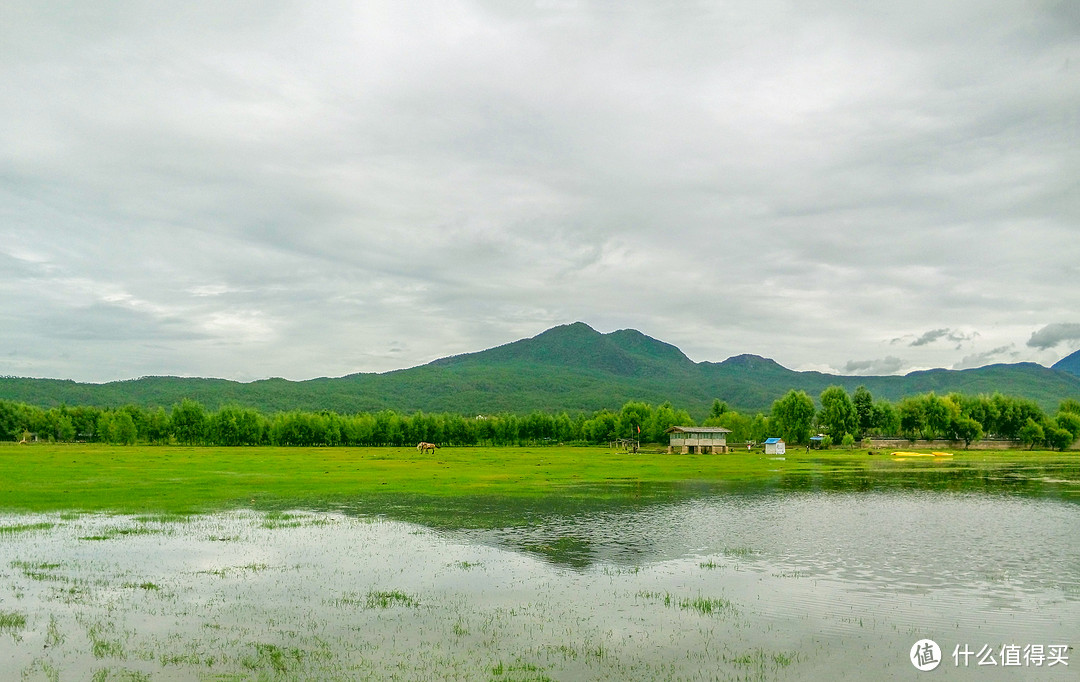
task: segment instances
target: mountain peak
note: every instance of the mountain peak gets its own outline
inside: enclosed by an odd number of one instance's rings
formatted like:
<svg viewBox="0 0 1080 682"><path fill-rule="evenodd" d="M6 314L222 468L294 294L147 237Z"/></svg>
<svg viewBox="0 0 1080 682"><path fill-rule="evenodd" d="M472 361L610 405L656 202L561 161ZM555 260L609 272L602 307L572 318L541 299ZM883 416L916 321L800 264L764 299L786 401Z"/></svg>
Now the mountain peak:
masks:
<svg viewBox="0 0 1080 682"><path fill-rule="evenodd" d="M677 365L694 365L677 347L649 337L636 330L626 329L603 335L582 321L553 327L535 336L479 352L437 360L433 364L446 366L480 362L574 367L624 376L664 373Z"/></svg>
<svg viewBox="0 0 1080 682"><path fill-rule="evenodd" d="M629 353L645 357L662 362L687 363L693 363L680 349L673 345L656 339L633 329L622 329L604 335L618 347Z"/></svg>
<svg viewBox="0 0 1080 682"><path fill-rule="evenodd" d="M752 354L741 354L728 358L719 364L729 367L739 367L751 370L780 369L785 369L783 366L771 359Z"/></svg>

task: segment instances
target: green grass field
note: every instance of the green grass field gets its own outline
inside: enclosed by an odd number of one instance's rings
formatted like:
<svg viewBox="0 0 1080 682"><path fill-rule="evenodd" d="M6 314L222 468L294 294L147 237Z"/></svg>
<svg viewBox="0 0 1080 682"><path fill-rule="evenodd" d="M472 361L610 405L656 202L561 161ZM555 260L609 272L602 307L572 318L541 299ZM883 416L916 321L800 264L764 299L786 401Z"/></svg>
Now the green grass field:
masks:
<svg viewBox="0 0 1080 682"><path fill-rule="evenodd" d="M901 459L887 455L868 455L866 450L794 451L779 459L761 454L697 455L632 454L602 447L510 447L443 448L422 457L414 448L241 448L46 444L0 445L0 509L10 511L45 511L66 510L181 513L237 508L322 507L363 499L495 497L500 498L592 498L642 494L643 490L708 486L863 489L893 486L939 488L976 487L1045 494L1048 490L1076 500L1080 477L1080 455L1074 452L958 451L954 457Z"/></svg>

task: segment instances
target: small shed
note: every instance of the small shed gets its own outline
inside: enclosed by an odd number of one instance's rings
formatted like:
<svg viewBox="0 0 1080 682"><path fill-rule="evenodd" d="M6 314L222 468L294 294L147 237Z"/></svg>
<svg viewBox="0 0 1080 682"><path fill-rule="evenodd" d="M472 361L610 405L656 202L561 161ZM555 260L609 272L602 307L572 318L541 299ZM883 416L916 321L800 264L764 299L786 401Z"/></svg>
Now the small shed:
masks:
<svg viewBox="0 0 1080 682"><path fill-rule="evenodd" d="M782 455L786 453L786 446L785 441L781 438L769 438L764 441L765 449L765 453L768 454Z"/></svg>
<svg viewBox="0 0 1080 682"><path fill-rule="evenodd" d="M726 442L726 434L731 433L729 429L718 427L673 426L665 431L670 437L667 453L698 454L725 453L729 452Z"/></svg>

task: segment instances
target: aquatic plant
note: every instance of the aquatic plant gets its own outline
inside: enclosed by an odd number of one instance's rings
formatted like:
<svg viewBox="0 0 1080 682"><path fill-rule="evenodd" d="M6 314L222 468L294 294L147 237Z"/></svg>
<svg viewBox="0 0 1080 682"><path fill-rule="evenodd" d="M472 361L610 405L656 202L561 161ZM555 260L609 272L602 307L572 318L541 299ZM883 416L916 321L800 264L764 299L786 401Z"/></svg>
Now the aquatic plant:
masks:
<svg viewBox="0 0 1080 682"><path fill-rule="evenodd" d="M44 522L9 525L0 526L0 536L7 535L12 535L20 533L36 532L49 530L55 527L56 523Z"/></svg>
<svg viewBox="0 0 1080 682"><path fill-rule="evenodd" d="M18 630L23 629L26 625L26 615L18 612L0 611L0 630Z"/></svg>

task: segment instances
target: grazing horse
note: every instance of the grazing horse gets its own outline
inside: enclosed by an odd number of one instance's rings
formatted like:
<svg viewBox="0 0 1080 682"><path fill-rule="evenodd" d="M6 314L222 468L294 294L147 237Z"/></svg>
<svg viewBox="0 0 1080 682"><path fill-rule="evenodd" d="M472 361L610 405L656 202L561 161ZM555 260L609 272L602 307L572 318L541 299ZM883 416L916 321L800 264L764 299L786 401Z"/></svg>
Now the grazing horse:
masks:
<svg viewBox="0 0 1080 682"><path fill-rule="evenodd" d="M417 448L422 454L428 451L435 452L433 451L441 446L435 444L426 442L421 442L417 444Z"/></svg>

